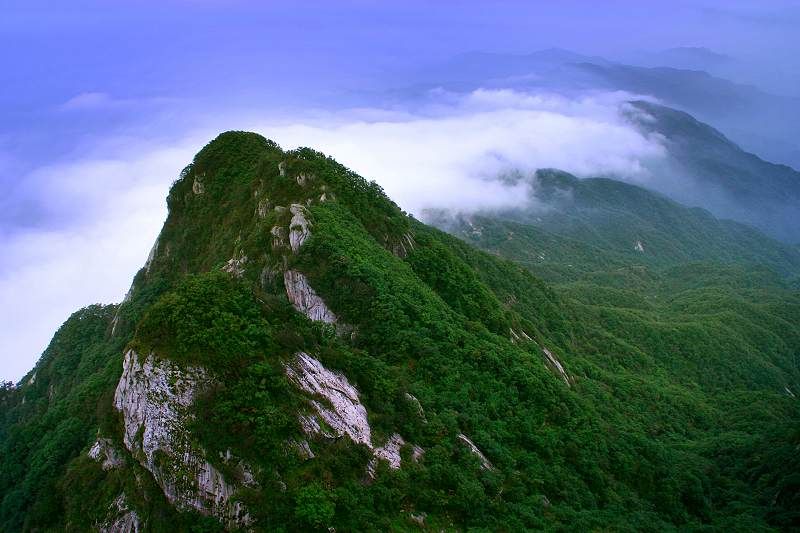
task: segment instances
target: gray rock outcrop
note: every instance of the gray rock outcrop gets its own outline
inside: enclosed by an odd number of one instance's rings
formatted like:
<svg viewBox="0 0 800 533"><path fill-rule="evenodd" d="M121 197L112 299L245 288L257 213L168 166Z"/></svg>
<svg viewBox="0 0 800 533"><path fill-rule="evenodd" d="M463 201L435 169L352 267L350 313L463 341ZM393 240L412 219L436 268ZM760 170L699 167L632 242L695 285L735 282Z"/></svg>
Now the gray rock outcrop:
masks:
<svg viewBox="0 0 800 533"><path fill-rule="evenodd" d="M293 270L286 270L284 273L284 282L288 299L295 309L314 321L319 321L331 324L337 323L337 317L327 306L321 297L320 298L309 284L307 278L301 272Z"/></svg>
<svg viewBox="0 0 800 533"><path fill-rule="evenodd" d="M142 357L131 349L125 355L123 373L116 390L114 405L123 414L124 430L124 444L141 465L151 473L169 501L179 508L192 508L202 513L216 516L230 526L245 526L250 523L250 518L243 506L232 498L236 488L227 482L222 474L206 460L204 451L191 444L187 426L193 419L190 408L196 394L212 383L205 370L198 367L182 367L171 361L158 358L152 354Z"/></svg>
<svg viewBox="0 0 800 533"><path fill-rule="evenodd" d="M291 249L293 253L297 253L300 248L310 235L310 224L308 220L308 213L305 207L299 204L292 204L289 211L293 214L289 227L289 240Z"/></svg>
<svg viewBox="0 0 800 533"><path fill-rule="evenodd" d="M104 522L96 527L99 533L138 533L143 529L141 521L136 511L129 508L126 498L124 494L120 494L111 504L108 516Z"/></svg>
<svg viewBox="0 0 800 533"><path fill-rule="evenodd" d="M368 477L374 478L379 460L387 461L390 468L397 469L401 466L400 450L407 442L396 432L381 446L374 446L366 408L361 404L357 389L341 374L327 369L315 358L304 352L299 352L286 367L287 378L309 395L309 403L314 413L300 415L300 421L304 431L310 436L321 435L328 438L349 437L354 443L366 445L374 454L367 466ZM412 454L417 461L425 451L414 445Z"/></svg>
<svg viewBox="0 0 800 533"><path fill-rule="evenodd" d="M103 470L110 470L124 465L125 462L122 456L114 446L110 439L104 438L98 438L94 445L89 449L88 456L92 459L99 462L102 461L102 466Z"/></svg>
<svg viewBox="0 0 800 533"><path fill-rule="evenodd" d="M458 435L458 439L468 447L473 454L477 456L480 460L481 464L481 468L487 470L493 470L494 468L491 463L474 443L472 440L462 433Z"/></svg>

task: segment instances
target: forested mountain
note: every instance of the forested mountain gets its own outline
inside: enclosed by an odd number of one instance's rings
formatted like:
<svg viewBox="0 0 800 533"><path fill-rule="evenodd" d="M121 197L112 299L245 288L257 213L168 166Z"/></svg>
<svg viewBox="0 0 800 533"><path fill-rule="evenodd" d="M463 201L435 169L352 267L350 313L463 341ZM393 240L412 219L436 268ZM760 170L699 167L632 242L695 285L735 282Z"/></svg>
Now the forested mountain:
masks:
<svg viewBox="0 0 800 533"><path fill-rule="evenodd" d="M673 266L699 261L730 265L765 266L785 278L794 278L800 270L800 248L768 237L756 229L741 223L717 218L704 209L686 207L659 193L634 185L606 178L579 179L569 174L555 170L541 170L529 175L515 173L502 178L511 185L526 184L530 193L529 201L525 207L469 214L432 210L426 211L426 219L435 225L453 233L478 246L531 267L539 275L549 280L572 279L579 273L637 265L654 267ZM746 183L748 188L755 186L754 179ZM753 202L757 193L749 194Z"/></svg>
<svg viewBox="0 0 800 533"><path fill-rule="evenodd" d="M791 167L771 163L743 150L717 130L686 113L660 105L637 100L633 106L646 114L633 116L638 126L649 134L656 134L661 137L670 157L666 167L656 171L665 174L665 179L655 180L654 185L674 199L692 205L700 205L722 217L731 218L754 226L775 238L792 243L800 243L800 173Z"/></svg>
<svg viewBox="0 0 800 533"><path fill-rule="evenodd" d="M78 310L58 331L36 367L17 386L5 386L0 397L0 528L4 531L242 531L589 530L668 530L765 531L800 527L799 405L800 294L791 287L798 270L797 252L753 230L677 204L655 193L609 180L581 180L553 171L534 176L536 192L549 209L448 219L448 228L492 254L406 215L375 185L314 150L285 151L257 134L228 131L207 145L183 171L168 195L169 215L149 258L122 304ZM544 267L530 262L545 250Z"/></svg>

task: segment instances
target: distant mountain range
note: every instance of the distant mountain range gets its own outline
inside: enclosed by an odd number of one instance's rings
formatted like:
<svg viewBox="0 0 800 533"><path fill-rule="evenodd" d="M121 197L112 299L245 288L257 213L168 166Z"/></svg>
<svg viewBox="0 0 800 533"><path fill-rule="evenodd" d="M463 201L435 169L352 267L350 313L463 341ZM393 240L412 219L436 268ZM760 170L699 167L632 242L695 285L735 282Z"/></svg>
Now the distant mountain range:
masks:
<svg viewBox="0 0 800 533"><path fill-rule="evenodd" d="M702 70L717 75L723 72L733 64L737 62L736 58L716 52L705 47L681 46L650 52L640 52L632 55L630 63L648 67L669 67L688 70Z"/></svg>
<svg viewBox="0 0 800 533"><path fill-rule="evenodd" d="M684 112L644 101L637 101L632 104L646 115L631 114L631 118L646 133L659 135L670 156L666 167L654 168L653 172L663 176L646 184L687 205L702 206L720 217L729 218L750 224L779 239L792 243L800 243L800 173L789 166L770 163L742 149L717 130Z"/></svg>
<svg viewBox="0 0 800 533"><path fill-rule="evenodd" d="M703 71L717 77L748 85L755 85L767 93L797 97L800 93L800 70L790 62L774 62L768 63L751 59L744 59L720 53L705 47L691 46L682 46L661 50L628 52L617 58L620 63L645 67L669 67L679 69Z"/></svg>
<svg viewBox="0 0 800 533"><path fill-rule="evenodd" d="M800 168L800 98L770 94L754 86L738 83L698 70L668 66L637 66L616 62L597 56L589 56L555 48L524 54L510 54L475 52L462 54L419 74L417 87L442 86L458 90L469 90L479 87L507 87L521 89L547 89L563 93L590 89L621 90L657 98L665 105L689 112L700 120L711 124L747 150L757 153L769 160ZM713 59L724 61L711 52L701 53L684 51L669 51L670 56L704 56L703 61L696 62L706 64Z"/></svg>
<svg viewBox="0 0 800 533"><path fill-rule="evenodd" d="M776 239L800 244L800 173L790 166L800 167L800 99L767 94L755 87L734 83L702 71L664 67L655 68L625 65L594 56L586 56L559 49L549 49L523 55L497 54L476 52L460 55L419 77L430 81L417 87L417 91L436 85L463 92L480 87L525 90L550 90L558 93L577 94L593 90L620 90L648 96L659 101L634 100L628 118L641 131L664 144L668 158L648 165L653 179L637 183L658 191L686 205L701 207L721 218L728 218L752 225ZM727 59L708 50L680 49L665 54L672 58L693 58L699 62L723 62ZM617 180L632 181L630 176L607 176ZM776 164L767 160L789 163Z"/></svg>

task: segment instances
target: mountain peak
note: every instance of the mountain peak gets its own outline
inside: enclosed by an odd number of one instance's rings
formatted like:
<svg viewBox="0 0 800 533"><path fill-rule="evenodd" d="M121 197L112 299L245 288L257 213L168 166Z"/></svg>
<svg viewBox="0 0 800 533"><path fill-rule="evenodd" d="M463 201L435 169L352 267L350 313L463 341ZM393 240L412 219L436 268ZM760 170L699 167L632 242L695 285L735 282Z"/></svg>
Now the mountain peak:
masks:
<svg viewBox="0 0 800 533"><path fill-rule="evenodd" d="M7 530L267 531L272 530L407 530L446 527L512 530L626 528L636 512L642 525L664 529L710 522L725 497L710 488L721 477L726 487L743 476L736 466L757 459L770 477L776 470L759 439L723 452L736 460L717 465L718 450L692 444L718 435L728 423L715 406L738 408L742 392L787 410L798 372L789 370L799 334L790 322L776 317L794 305L776 284L754 303L724 291L727 271L708 264L701 272L722 284L713 288L715 307L697 312L696 291L683 273L660 272L655 262L672 243L659 230L689 216L645 190L607 180L583 180L552 170L535 175L576 215L569 238L529 228L526 221L463 215L471 235L488 244L489 254L407 216L375 185L319 152L307 148L285 151L258 134L226 131L203 148L169 191L169 215L149 258L123 304L78 314L62 329L26 384L1 390L2 422L0 528ZM582 259L588 276L564 287L548 286L531 273L533 263L554 256L560 244L565 272ZM678 244L694 244L698 229L715 236L712 217L693 218ZM794 457L794 443L776 446L780 465ZM624 512L608 513L607 501L626 501ZM760 504L754 501L753 524L763 526ZM765 480L771 500L781 476ZM746 411L735 420L758 421Z"/></svg>

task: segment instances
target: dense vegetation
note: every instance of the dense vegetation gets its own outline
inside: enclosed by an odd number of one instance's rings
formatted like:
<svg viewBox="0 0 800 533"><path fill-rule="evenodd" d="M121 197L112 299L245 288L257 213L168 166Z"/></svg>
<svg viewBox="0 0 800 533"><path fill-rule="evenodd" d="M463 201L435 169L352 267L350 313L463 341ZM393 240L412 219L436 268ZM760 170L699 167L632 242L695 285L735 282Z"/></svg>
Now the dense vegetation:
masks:
<svg viewBox="0 0 800 533"><path fill-rule="evenodd" d="M0 530L84 530L102 522L114 497L123 489L150 531L213 531L222 527L215 519L172 509L151 476L126 453L126 468L104 471L85 454L98 434L120 442L121 420L111 403L126 346L186 365L201 365L215 376L217 384L194 403L197 420L190 434L214 458L229 450L252 466L260 488L239 491L260 530L402 530L429 529L520 530L765 530L800 527L800 468L795 449L800 443L800 407L794 396L800 387L800 297L786 278L798 264L754 232L730 230L704 213L696 222L722 225L727 243L743 250L756 243L772 253L766 267L754 267L755 258L698 256L697 231L676 232L648 206L636 215L653 229L645 237L621 235L619 246L589 246L581 233L532 226L525 217L484 217L474 243L509 259L497 258L405 215L376 186L312 149L285 152L256 134L224 133L200 152L169 193L170 211L153 260L136 276L129 300L119 306L81 310L64 324L32 374L0 395ZM406 459L398 471L381 464L373 481L364 480L369 451L347 439L312 439L313 460L302 460L287 443L303 436L297 415L306 407L300 392L287 380L282 366L297 351L312 353L327 367L342 372L358 390L377 441L395 432L426 450L419 463ZM347 328L347 334L303 317L287 303L281 272L285 267L302 271ZM288 221L290 203L307 203L312 235L296 255L280 255L270 229ZM658 232L673 252L647 262L632 244ZM575 269L526 262L540 242L548 242L548 253L568 255ZM563 362L571 379L568 385L544 363L541 346ZM489 470L456 436L467 434L494 465ZM239 278L219 269L233 258L244 267ZM612 224L591 233L614 243ZM412 394L424 408L424 419L405 394ZM601 198L583 200L603 208ZM548 286L534 272L558 283Z"/></svg>

